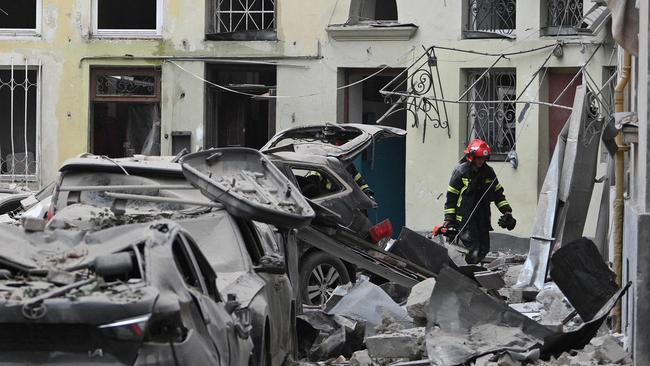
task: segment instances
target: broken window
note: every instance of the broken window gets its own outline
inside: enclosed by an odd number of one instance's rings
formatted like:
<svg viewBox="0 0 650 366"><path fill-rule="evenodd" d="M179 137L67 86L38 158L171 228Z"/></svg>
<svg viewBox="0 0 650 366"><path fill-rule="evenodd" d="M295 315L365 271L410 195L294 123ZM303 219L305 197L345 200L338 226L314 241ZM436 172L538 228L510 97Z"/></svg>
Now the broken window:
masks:
<svg viewBox="0 0 650 366"><path fill-rule="evenodd" d="M25 35L36 34L40 32L40 16L41 0L0 0L0 34Z"/></svg>
<svg viewBox="0 0 650 366"><path fill-rule="evenodd" d="M13 179L17 177L35 177L37 173L37 100L38 89L37 84L38 71L24 66L18 67L14 65L0 69L0 178L6 178Z"/></svg>
<svg viewBox="0 0 650 366"><path fill-rule="evenodd" d="M349 19L347 24L355 24L361 22L366 22L389 21L395 22L398 20L397 5L395 0L351 0Z"/></svg>
<svg viewBox="0 0 650 366"><path fill-rule="evenodd" d="M93 0L93 33L102 36L155 36L161 34L162 22L162 0Z"/></svg>
<svg viewBox="0 0 650 366"><path fill-rule="evenodd" d="M465 38L482 38L505 37L510 38L514 37L516 25L516 0L468 0L467 7L467 25L463 33Z"/></svg>
<svg viewBox="0 0 650 366"><path fill-rule="evenodd" d="M207 35L209 39L218 40L276 40L276 0L210 0L209 3Z"/></svg>
<svg viewBox="0 0 650 366"><path fill-rule="evenodd" d="M98 155L105 155L111 157L127 157L135 154L154 155L160 155L160 71L152 68L133 69L115 68L98 68L91 70L91 130L92 142L91 151Z"/></svg>
<svg viewBox="0 0 650 366"><path fill-rule="evenodd" d="M493 69L484 74L485 70L474 70L468 71L467 86L471 87L468 93L467 115L468 127L468 141L477 138L486 141L490 146L496 159L504 159L510 150L515 148L515 142L516 110L514 101L516 97L516 75L514 70Z"/></svg>
<svg viewBox="0 0 650 366"><path fill-rule="evenodd" d="M542 21L542 34L550 36L575 35L579 33L596 33L603 27L610 16L610 12L604 4L600 2L594 2L590 8L585 10L584 5L584 0L548 0L542 3L542 14L546 17Z"/></svg>

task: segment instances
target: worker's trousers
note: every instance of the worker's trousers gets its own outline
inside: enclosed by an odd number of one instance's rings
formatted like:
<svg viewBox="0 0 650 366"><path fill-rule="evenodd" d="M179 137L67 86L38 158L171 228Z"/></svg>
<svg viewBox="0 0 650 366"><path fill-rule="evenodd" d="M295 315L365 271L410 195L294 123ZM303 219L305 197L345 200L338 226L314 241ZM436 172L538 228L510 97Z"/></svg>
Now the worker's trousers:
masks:
<svg viewBox="0 0 650 366"><path fill-rule="evenodd" d="M465 227L459 235L460 240L469 251L465 258L468 264L476 264L482 261L490 250L490 246L489 227L481 227L485 225L478 225L479 220L471 220Z"/></svg>

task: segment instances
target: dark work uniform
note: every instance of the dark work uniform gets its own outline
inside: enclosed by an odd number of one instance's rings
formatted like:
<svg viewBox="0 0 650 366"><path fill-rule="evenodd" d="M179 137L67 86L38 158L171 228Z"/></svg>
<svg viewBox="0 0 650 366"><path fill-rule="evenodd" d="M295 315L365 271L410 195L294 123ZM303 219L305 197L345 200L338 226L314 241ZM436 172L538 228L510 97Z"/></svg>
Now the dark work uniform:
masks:
<svg viewBox="0 0 650 366"><path fill-rule="evenodd" d="M483 259L490 249L490 243L489 232L493 230L491 224L490 203L494 201L501 213L512 212L511 208L505 197L503 188L499 182L493 169L485 163L480 169L475 170L470 162L466 161L457 166L452 173L446 196L445 211L445 221L456 222L461 231L458 238L462 241L463 245L471 251L467 258L469 262L476 263ZM481 196L487 191L482 200ZM472 216L475 205L477 207Z"/></svg>

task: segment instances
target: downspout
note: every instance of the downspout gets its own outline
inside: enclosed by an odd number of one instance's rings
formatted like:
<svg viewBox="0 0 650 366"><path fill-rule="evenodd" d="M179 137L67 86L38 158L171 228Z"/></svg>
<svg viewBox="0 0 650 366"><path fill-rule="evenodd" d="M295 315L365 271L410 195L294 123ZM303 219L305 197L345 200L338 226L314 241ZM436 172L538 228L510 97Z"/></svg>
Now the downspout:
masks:
<svg viewBox="0 0 650 366"><path fill-rule="evenodd" d="M616 137L617 150L615 164L615 190L614 213L614 270L617 276L617 282L620 288L622 283L623 234L624 212L624 189L625 185L624 178L625 173L624 168L624 154L630 148L625 145L622 128L618 133ZM629 82L631 74L631 53L625 50L621 77L618 82L615 88L615 112L624 112L625 106L625 96L624 91ZM620 301L615 307L616 329L617 333L621 331L621 317L622 315Z"/></svg>

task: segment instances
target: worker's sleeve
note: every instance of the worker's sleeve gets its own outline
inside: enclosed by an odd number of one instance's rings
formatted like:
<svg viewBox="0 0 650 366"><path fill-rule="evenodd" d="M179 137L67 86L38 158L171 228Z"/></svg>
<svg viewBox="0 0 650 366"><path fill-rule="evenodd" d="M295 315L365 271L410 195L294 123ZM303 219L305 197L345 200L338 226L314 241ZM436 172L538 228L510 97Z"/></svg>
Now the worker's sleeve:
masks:
<svg viewBox="0 0 650 366"><path fill-rule="evenodd" d="M365 180L362 176L361 174L356 168L354 164L350 164L347 168L348 173L349 173L353 176L355 183L359 186L361 190L365 192L369 187Z"/></svg>
<svg viewBox="0 0 650 366"><path fill-rule="evenodd" d="M444 221L462 221L457 218L457 207L463 184L462 181L460 172L456 169L452 174L448 187L447 186L446 200L444 208Z"/></svg>
<svg viewBox="0 0 650 366"><path fill-rule="evenodd" d="M495 176L491 187L492 193L492 199L495 204L501 213L512 212L512 209L510 205L505 196L503 187Z"/></svg>

